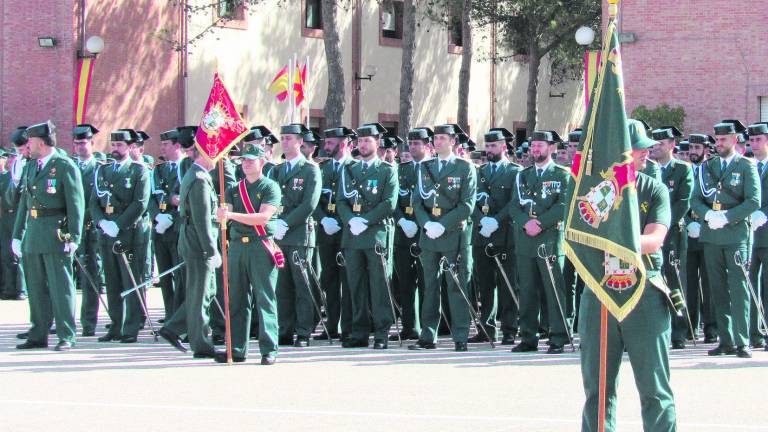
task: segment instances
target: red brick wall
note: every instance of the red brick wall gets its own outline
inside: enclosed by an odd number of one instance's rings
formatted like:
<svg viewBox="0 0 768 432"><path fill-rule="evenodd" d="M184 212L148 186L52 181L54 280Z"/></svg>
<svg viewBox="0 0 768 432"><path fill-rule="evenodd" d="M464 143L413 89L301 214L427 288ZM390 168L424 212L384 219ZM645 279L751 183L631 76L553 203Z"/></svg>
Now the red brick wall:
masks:
<svg viewBox="0 0 768 432"><path fill-rule="evenodd" d="M73 0L3 0L0 12L0 124L0 146L10 146L9 135L18 125L28 125L51 119L61 129L60 138L71 133L73 90L72 84L75 64ZM53 36L57 41L55 48L39 48L38 36Z"/></svg>
<svg viewBox="0 0 768 432"><path fill-rule="evenodd" d="M85 38L97 34L105 40L105 49L95 61L86 119L103 131L97 137L97 146L102 149L107 143L109 131L124 127L143 129L154 138L147 145L147 153L156 154L160 132L178 126L183 120L183 97L181 85L180 54L173 52L156 37L161 27L180 31L180 13L165 0L145 0L117 1L85 0ZM43 121L50 118L59 126L60 145L68 150L73 117L73 102L77 56L80 45L78 26L81 0L3 0L0 31L0 113L0 145L9 145L8 136L17 125ZM58 46L46 49L38 47L37 36L55 36Z"/></svg>
<svg viewBox="0 0 768 432"><path fill-rule="evenodd" d="M685 133L704 132L712 134L712 125L725 118L738 118L746 124L759 120L759 96L768 96L768 6L765 1L735 0L621 0L619 31L636 33L637 42L623 45L622 57L625 77L627 112L642 104L651 107L664 103L683 106L687 114Z"/></svg>

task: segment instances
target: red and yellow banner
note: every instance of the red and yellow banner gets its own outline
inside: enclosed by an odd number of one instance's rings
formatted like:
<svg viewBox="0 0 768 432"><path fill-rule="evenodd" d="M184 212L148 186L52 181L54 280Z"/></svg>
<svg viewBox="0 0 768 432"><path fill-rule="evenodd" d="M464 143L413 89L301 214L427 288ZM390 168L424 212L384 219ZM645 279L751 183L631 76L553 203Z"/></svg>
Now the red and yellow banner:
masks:
<svg viewBox="0 0 768 432"><path fill-rule="evenodd" d="M74 99L74 125L82 124L85 123L86 111L88 99L88 95L91 82L91 78L93 70L93 58L83 58L79 60L76 77L76 81Z"/></svg>
<svg viewBox="0 0 768 432"><path fill-rule="evenodd" d="M250 131L235 107L225 87L218 74L216 73L211 91L203 113L201 121L195 137L197 148L210 160L215 163L223 156L227 154L231 147L243 138Z"/></svg>

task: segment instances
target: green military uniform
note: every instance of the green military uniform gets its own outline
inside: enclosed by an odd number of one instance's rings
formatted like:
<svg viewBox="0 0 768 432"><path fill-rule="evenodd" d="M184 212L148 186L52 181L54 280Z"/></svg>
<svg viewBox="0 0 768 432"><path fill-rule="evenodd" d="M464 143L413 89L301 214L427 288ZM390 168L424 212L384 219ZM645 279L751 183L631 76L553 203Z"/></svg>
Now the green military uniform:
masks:
<svg viewBox="0 0 768 432"><path fill-rule="evenodd" d="M686 294L687 306L694 331L698 332L700 325L703 325L705 343L715 341L717 337L717 325L714 312L714 307L711 301L711 288L706 269L703 243L699 239L701 224L705 223L702 217L690 209L685 219L688 234L686 262ZM702 169L702 164L692 167L694 182L694 190L698 185L698 177ZM699 337L697 333L694 337Z"/></svg>
<svg viewBox="0 0 768 432"><path fill-rule="evenodd" d="M541 324L549 327L549 343L551 347L561 347L568 342L568 335L558 308L558 301L564 308L564 281L562 270L564 263L562 243L563 239L563 229L562 224L566 202L566 192L570 179L570 175L566 168L551 162L543 167L531 166L523 170L518 174L510 208L510 217L514 222L516 264L518 269L520 292L520 319L521 351L536 350L539 340L538 329ZM530 219L536 219L541 223L542 232L533 238L527 235L523 227ZM554 279L553 285L544 261L538 254L541 244L545 247L547 255L558 257L551 265ZM540 306L542 293L546 300L548 323L540 323ZM554 298L555 292L559 299Z"/></svg>
<svg viewBox="0 0 768 432"><path fill-rule="evenodd" d="M56 349L67 349L75 343L75 289L72 274L72 255L64 251L63 236L68 234L71 243L80 244L84 213L84 200L80 172L70 159L62 157L55 149L47 158L30 161L30 165L25 169L22 187L23 191L16 216L12 239L21 241L22 258L29 296L31 326L26 344L21 344L20 349L47 346L50 323L55 320L59 342ZM30 138L36 137L45 138L54 136L53 124L43 123L26 129Z"/></svg>
<svg viewBox="0 0 768 432"><path fill-rule="evenodd" d="M693 187L693 177L691 167L685 162L672 158L666 166L660 165L662 184L669 190L671 209L671 224L662 250L665 258L663 272L670 289L683 289L680 285L682 274L678 275L669 257L673 254L678 261L687 255L687 237L684 218L690 208L690 199ZM672 324L672 343L682 347L689 336L689 329L687 319L684 315L680 317L674 316ZM685 292L686 299L692 295L698 295L697 292Z"/></svg>
<svg viewBox="0 0 768 432"><path fill-rule="evenodd" d="M286 266L279 272L277 292L278 304L279 334L282 343L289 343L293 338L294 333L302 340L308 340L317 322L311 296L302 277L300 267L295 264L292 259L294 251L307 261L311 261L312 249L315 245L315 223L312 214L318 204L321 192L322 181L319 168L300 154L294 162L286 161L276 166L272 172L273 179L280 185L282 195L277 224L286 224L288 229L284 236L276 240L286 256Z"/></svg>
<svg viewBox="0 0 768 432"><path fill-rule="evenodd" d="M754 232L753 236L750 273L750 279L757 295L757 303L762 302L762 308L764 312L768 303L768 292L766 286L768 286L768 227L765 222L768 211L768 177L765 173L768 162L768 158L757 162L757 170L761 192L761 203L760 207L751 219ZM760 333L761 323L759 313L754 302L750 302L750 345L756 348L765 347L765 335ZM768 135L768 125L762 124L749 125L749 136ZM762 221L757 220L762 217Z"/></svg>
<svg viewBox="0 0 768 432"><path fill-rule="evenodd" d="M131 277L124 265L121 257L112 250L118 240L125 248L131 271L137 283L143 283L146 270L147 239L149 235L150 226L146 211L150 195L149 173L143 165L127 158L121 162L117 161L99 166L95 175L96 179L89 204L90 214L94 224L101 228L100 242L102 259L106 281L107 300L112 324L107 334L98 339L102 341L119 340L134 342L145 318L137 292L123 298L120 293L132 286ZM117 224L118 231L116 237L112 237L103 226ZM121 133L113 133L112 140L128 139Z"/></svg>
<svg viewBox="0 0 768 432"><path fill-rule="evenodd" d="M451 315L451 329L454 342L458 344L466 344L468 339L470 315L467 304L459 289L468 297L471 262L471 239L473 223L470 216L474 208L477 185L475 170L470 162L451 155L448 159L435 158L421 163L417 173L418 177L417 196L414 196L414 213L419 226L423 233L419 239L419 245L422 251L420 258L424 274L424 290L421 319L422 327L418 345L422 347L431 347L437 340L437 330L440 322L441 300L440 291L444 278L448 287L447 294ZM441 271L440 261L445 256L449 264L456 265L460 286L457 286L451 276ZM427 235L425 225L431 222L436 223L444 227L444 232L435 238L431 238ZM435 127L435 134L446 133L444 126Z"/></svg>
<svg viewBox="0 0 768 432"><path fill-rule="evenodd" d="M397 205L394 212L394 219L397 224L395 230L393 254L394 258L394 272L397 279L395 285L398 301L401 307L402 337L409 338L418 338L421 327L420 322L419 306L421 302L419 297L423 295L424 285L424 276L421 268L418 264L418 259L411 254L411 245L418 245L420 234L414 211L415 205L414 201L418 198L417 183L419 164L424 162L411 161L398 164L398 183L399 187ZM404 223L415 225L415 230L410 238L403 228Z"/></svg>
<svg viewBox="0 0 768 432"><path fill-rule="evenodd" d="M735 262L735 254L739 253L742 264L747 262L750 231L748 218L760 205L761 192L755 163L734 151L730 161L715 156L702 164L703 169L693 195L692 210L709 223L702 223L700 241L704 244L705 262L712 290L712 296L720 339L720 346L709 353L715 355L733 352L734 347L748 349L749 339L749 295L743 271ZM708 219L717 214L724 214L727 224L721 228L711 229Z"/></svg>
<svg viewBox="0 0 768 432"><path fill-rule="evenodd" d="M191 348L198 356L212 356L215 352L212 340L209 335L210 325L210 306L216 292L214 267L211 261L218 254L218 225L215 218L215 210L218 205L213 181L209 172L199 165L193 163L184 175L180 189L180 200L179 211L180 219L178 251L185 263L185 274L186 293L184 302L162 328L168 330L177 335L187 334Z"/></svg>
<svg viewBox="0 0 768 432"><path fill-rule="evenodd" d="M621 323L608 314L606 358L606 404L605 431L616 431L616 406L619 369L624 351L628 353L640 399L644 431L676 431L674 400L672 390L669 384L670 374L668 355L671 331L671 315L666 294L647 281L645 290L633 311ZM600 341L600 325L601 303L591 290L585 290L580 303L579 324L581 367L586 398L582 421L582 431L598 431L597 419L599 403ZM636 185L641 232L648 224L659 224L669 226L671 216L668 192L660 182L642 173L637 173ZM660 251L647 255L655 265L647 270L648 278L660 279L660 269L664 259Z"/></svg>
<svg viewBox="0 0 768 432"><path fill-rule="evenodd" d="M185 159L177 161L170 161L157 165L153 171L152 194L148 206L149 215L151 220L155 221L155 229L153 235L155 256L159 274L175 266L181 262L178 250L179 230L179 216L178 207L173 204L172 197L179 195L183 177L182 172L182 165ZM169 318L178 308L184 300L184 272L180 271L166 276L160 279L160 286L163 298L165 318ZM171 225L167 226L170 221Z"/></svg>
<svg viewBox="0 0 768 432"><path fill-rule="evenodd" d="M94 223L90 215L90 204L95 178L94 173L101 162L94 157L87 161L78 161L77 165L81 172L86 209L85 213L82 240L77 252L79 258L96 284L96 288L100 291L105 287L105 283L101 252L99 246L100 231ZM90 285L90 282L86 276L77 272L78 276L77 281L80 288L82 297L80 315L80 321L84 335L95 333L99 307L99 300L98 295Z"/></svg>
<svg viewBox="0 0 768 432"><path fill-rule="evenodd" d="M2 215L0 219L0 262L3 278L0 287L0 297L9 299L22 298L26 296L27 292L23 266L21 262L11 251L11 243L14 225L22 191L21 183L26 160L18 158L6 173L0 175L0 211ZM18 176L19 185L14 182L14 175Z"/></svg>
<svg viewBox="0 0 768 432"><path fill-rule="evenodd" d="M250 334L252 308L256 311L260 323L258 337L261 356L276 355L278 348L278 333L276 287L278 276L278 270L271 255L253 226L230 220L229 231L230 240L228 249L229 265L229 286L232 338L232 355L234 359L246 359L248 352L248 342ZM277 208L282 200L279 186L272 180L263 176L253 183L243 180L254 211L259 212L261 205L268 205ZM243 201L239 186L226 190L226 202L232 206L232 211L236 213L248 213ZM263 158L263 151L248 150L247 144L243 152L245 158L253 154ZM271 239L273 234L273 227L270 223L265 226L267 237Z"/></svg>
<svg viewBox="0 0 768 432"><path fill-rule="evenodd" d="M352 320L349 339L344 346L367 346L371 327L368 317L370 308L370 316L373 324L375 348L386 348L389 331L394 322L386 278L391 280L391 261L393 222L391 217L396 205L398 189L397 170L390 164L375 158L369 161L359 161L343 168L341 173L342 179L337 195L338 212L343 223L342 247L348 268L347 277L352 305ZM361 218L367 228L358 234L352 232L350 221L359 221ZM370 127L358 128L358 136L370 136ZM375 247L380 248L379 253L386 253L386 268L382 267L381 257L376 253Z"/></svg>
<svg viewBox="0 0 768 432"><path fill-rule="evenodd" d="M511 343L517 334L518 326L517 320L518 310L494 259L487 254L491 252L489 245L499 253L498 257L513 289L517 291L517 268L514 262L514 253L515 247L510 209L516 176L522 170L520 165L502 159L496 163L490 162L481 166L478 170L477 200L472 217L475 227L473 234L475 273L478 292L481 305L480 312L481 321L485 327L489 337L494 340L498 337L497 316L501 324L501 332L504 336L505 343ZM493 218L492 224L497 228L489 235L482 229L484 218ZM479 332L477 342L484 341L485 337Z"/></svg>
<svg viewBox="0 0 768 432"><path fill-rule="evenodd" d="M337 209L339 181L342 171L355 161L350 158L346 157L341 161L329 159L320 164L322 183L321 193L319 203L313 214L315 220L319 221L321 226L317 231L317 248L321 267L320 284L325 293L328 310L326 311L327 319L326 326L334 339L339 337L339 325L341 325L342 338L349 335L352 324L352 302L346 283L346 273L345 268L338 265L336 259L337 252L342 250L342 221ZM330 131L326 131L327 137Z"/></svg>
<svg viewBox="0 0 768 432"><path fill-rule="evenodd" d="M649 159L647 162L646 167L641 171L645 174L657 180L662 181L662 177L661 168L658 163L654 161Z"/></svg>

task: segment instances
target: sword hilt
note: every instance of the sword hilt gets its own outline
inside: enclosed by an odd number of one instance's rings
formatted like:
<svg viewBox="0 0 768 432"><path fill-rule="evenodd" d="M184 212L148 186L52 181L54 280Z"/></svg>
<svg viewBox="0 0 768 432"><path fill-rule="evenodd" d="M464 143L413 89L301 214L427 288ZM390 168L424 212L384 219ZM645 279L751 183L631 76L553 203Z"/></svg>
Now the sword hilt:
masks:
<svg viewBox="0 0 768 432"><path fill-rule="evenodd" d="M345 267L346 266L346 262L344 256L340 250L336 255L336 261L337 265L341 267Z"/></svg>
<svg viewBox="0 0 768 432"><path fill-rule="evenodd" d="M484 251L487 256L491 258L494 258L500 255L501 252L498 250L496 248L492 243L490 243L485 246Z"/></svg>
<svg viewBox="0 0 768 432"><path fill-rule="evenodd" d="M294 250L292 256L292 260L294 265L298 266L303 268L304 266L305 260L302 259L299 254L298 251Z"/></svg>
<svg viewBox="0 0 768 432"><path fill-rule="evenodd" d="M380 256L385 257L387 256L387 252L386 249L383 244L379 241L377 241L374 247L374 250L376 254Z"/></svg>
<svg viewBox="0 0 768 432"><path fill-rule="evenodd" d="M126 250L127 250L125 246L123 245L121 241L117 240L118 241L115 241L112 247L112 252L117 255L120 255L125 254Z"/></svg>
<svg viewBox="0 0 768 432"><path fill-rule="evenodd" d="M417 243L412 243L409 247L409 253L410 253L412 257L417 258L421 255L422 251L420 247Z"/></svg>

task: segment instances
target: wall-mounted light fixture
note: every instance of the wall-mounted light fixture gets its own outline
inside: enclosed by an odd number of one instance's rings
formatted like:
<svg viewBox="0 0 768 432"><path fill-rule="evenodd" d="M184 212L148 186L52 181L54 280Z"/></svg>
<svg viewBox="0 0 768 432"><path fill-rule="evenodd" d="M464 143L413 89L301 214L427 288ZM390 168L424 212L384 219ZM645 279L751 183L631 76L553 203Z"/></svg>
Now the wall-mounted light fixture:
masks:
<svg viewBox="0 0 768 432"><path fill-rule="evenodd" d="M50 36L47 36L43 37L38 37L38 43L39 47L44 48L53 48L56 44L57 42L55 38Z"/></svg>

